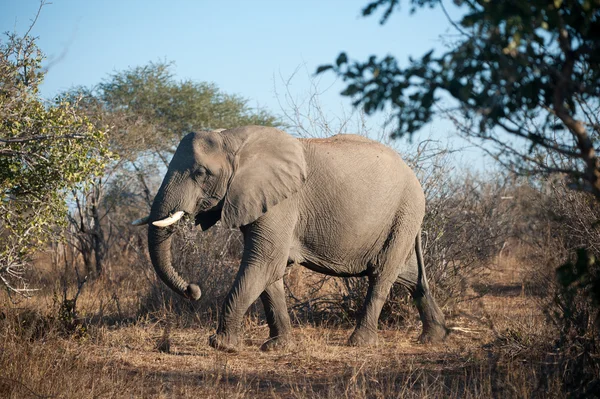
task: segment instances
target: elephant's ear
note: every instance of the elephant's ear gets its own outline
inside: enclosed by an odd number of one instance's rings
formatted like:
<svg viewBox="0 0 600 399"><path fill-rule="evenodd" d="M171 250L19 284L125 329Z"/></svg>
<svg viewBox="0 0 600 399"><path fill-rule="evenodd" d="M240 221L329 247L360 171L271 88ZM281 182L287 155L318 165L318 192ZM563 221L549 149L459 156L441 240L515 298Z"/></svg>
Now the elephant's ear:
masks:
<svg viewBox="0 0 600 399"><path fill-rule="evenodd" d="M256 220L270 208L299 190L306 178L306 164L304 154L304 149L300 141L284 132L273 128L254 128L241 146L236 155L235 164L235 171L231 180L222 210L222 222L229 227L237 227L246 225Z"/></svg>

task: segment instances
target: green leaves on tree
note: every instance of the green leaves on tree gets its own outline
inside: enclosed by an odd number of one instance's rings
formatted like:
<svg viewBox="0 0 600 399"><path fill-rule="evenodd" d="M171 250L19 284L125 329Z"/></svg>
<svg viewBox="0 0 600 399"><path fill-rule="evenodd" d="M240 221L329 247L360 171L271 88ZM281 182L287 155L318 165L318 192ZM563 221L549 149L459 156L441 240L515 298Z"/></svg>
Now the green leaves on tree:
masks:
<svg viewBox="0 0 600 399"><path fill-rule="evenodd" d="M459 34L444 52L429 51L419 58L410 58L405 66L400 66L394 57L371 57L366 61L354 61L342 52L333 64L319 66L317 74L332 70L348 84L342 95L351 97L354 105L362 107L368 115L389 107L397 124L393 137L410 136L441 114L460 121L460 130L466 135L480 139L498 148L496 156L521 174L563 173L569 176L575 186L600 198L600 159L597 153L600 147L600 2L596 0L528 1L478 1L454 1L462 9L463 15L459 22L450 21ZM402 2L398 0L377 0L369 3L363 10L365 17L383 9L381 23L385 23ZM424 7L445 7L438 0L406 0L412 11ZM557 156L570 161L568 165L555 162Z"/></svg>
<svg viewBox="0 0 600 399"><path fill-rule="evenodd" d="M12 278L19 279L20 275L18 271L34 251L44 245L53 234L55 226L65 224L67 211L66 196L68 191L86 184L95 175L102 174L105 166L111 155L107 145L107 129L94 126L88 118L79 112L76 104L64 101L46 102L38 96L38 88L45 74L41 64L43 56L31 36L20 37L15 34L7 34L4 41L0 41L0 237L0 283L19 291Z"/></svg>

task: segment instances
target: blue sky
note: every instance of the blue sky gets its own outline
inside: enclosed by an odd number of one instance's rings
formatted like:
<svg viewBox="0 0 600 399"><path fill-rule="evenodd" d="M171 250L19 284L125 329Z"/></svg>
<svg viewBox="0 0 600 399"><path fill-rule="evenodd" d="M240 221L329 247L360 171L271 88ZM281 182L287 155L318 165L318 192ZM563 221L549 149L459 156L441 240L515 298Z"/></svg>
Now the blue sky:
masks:
<svg viewBox="0 0 600 399"><path fill-rule="evenodd" d="M395 13L385 26L379 24L379 16L363 18L359 12L370 0L231 0L227 1L189 0L156 1L152 0L54 0L44 7L32 33L39 37L39 46L47 55L50 68L41 90L43 96L48 98L75 85L93 86L113 72L159 60L175 61L174 72L177 78L213 82L225 92L242 96L250 100L250 105L266 108L275 113L281 113L282 93L286 90L281 80L291 77L297 69L290 87L292 97L301 102L310 92L310 76L319 65L333 62L341 50L353 58L364 59L372 54L381 55L392 54L403 62L410 56L419 56L432 48L441 48L440 36L451 32L449 23L439 8L422 10L411 16L407 7ZM39 5L39 0L0 0L0 30L25 33ZM339 117L351 109L349 100L338 96L344 85L329 74L318 78L318 87L323 92L320 99L326 112ZM420 134L445 137L452 128L448 123L436 122ZM371 120L379 124L381 116Z"/></svg>

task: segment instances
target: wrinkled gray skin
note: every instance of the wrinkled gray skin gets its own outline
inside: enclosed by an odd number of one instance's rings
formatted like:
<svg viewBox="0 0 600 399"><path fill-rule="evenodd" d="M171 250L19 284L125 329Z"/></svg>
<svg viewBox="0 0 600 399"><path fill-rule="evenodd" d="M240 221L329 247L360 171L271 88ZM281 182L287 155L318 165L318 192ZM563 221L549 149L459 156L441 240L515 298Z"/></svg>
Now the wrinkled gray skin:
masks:
<svg viewBox="0 0 600 399"><path fill-rule="evenodd" d="M424 216L425 202L423 191L414 174L395 152L379 143L355 135L340 135L325 139L297 139L275 128L252 126L222 131L191 133L184 138L179 145L153 204L149 222L161 220L178 211L191 215L204 231L219 221L230 227L240 227L244 238L244 250L240 268L223 306L217 333L210 338L210 346L231 352L239 344L242 318L251 304L260 297L263 302L271 336L261 347L265 351L290 343L290 319L286 308L283 278L287 266L299 264L318 272L336 276L368 276L369 287L363 311L349 340L350 345L368 345L376 343L378 318L391 286L396 282L406 286L414 297L423 325L420 342L438 341L446 335L444 317L430 293L421 256L420 227ZM174 291L190 299L200 299L200 288L195 284L189 284L181 278L171 263L171 237L174 227L157 227L150 224L148 235L151 260L160 278Z"/></svg>

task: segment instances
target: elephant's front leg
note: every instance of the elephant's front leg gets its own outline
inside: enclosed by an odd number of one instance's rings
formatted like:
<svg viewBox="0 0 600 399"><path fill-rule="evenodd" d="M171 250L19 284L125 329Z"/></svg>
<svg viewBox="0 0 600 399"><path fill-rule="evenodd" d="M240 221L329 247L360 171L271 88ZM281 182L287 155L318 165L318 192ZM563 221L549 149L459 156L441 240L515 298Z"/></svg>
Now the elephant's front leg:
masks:
<svg viewBox="0 0 600 399"><path fill-rule="evenodd" d="M274 223L270 223L266 215L260 221L247 226L242 229L244 236L244 253L240 269L223 306L217 333L210 338L210 345L218 349L229 351L234 351L239 343L243 317L250 306L264 292L265 297L268 301L269 307L279 319L273 319L269 324L277 327L273 331L278 334L288 331L289 320L281 316L285 303L282 279L285 272L287 258L289 254L289 244L293 228L283 229L273 229Z"/></svg>
<svg viewBox="0 0 600 399"><path fill-rule="evenodd" d="M216 333L209 338L209 342L211 346L217 349L231 352L236 351L240 341L240 337L242 321L244 316L251 304L257 300L260 294L264 291L268 278L265 268L254 265L242 264L233 285L228 294L224 303L219 320L219 326Z"/></svg>
<svg viewBox="0 0 600 399"><path fill-rule="evenodd" d="M270 330L269 339L261 345L261 350L266 351L279 349L288 346L291 341L291 325L285 299L285 295L283 279L280 279L268 286L260 296L264 306L265 313Z"/></svg>

